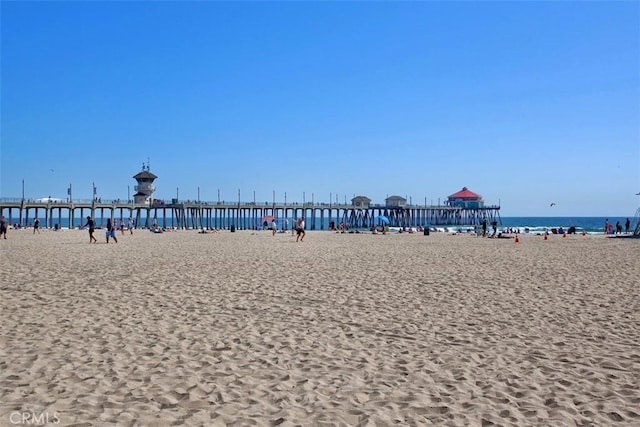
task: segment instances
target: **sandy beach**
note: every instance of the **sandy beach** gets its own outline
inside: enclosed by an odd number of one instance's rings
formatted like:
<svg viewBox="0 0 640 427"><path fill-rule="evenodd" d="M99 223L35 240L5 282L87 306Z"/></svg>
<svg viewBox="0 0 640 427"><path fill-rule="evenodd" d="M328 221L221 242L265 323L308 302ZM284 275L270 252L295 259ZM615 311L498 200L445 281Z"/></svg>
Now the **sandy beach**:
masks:
<svg viewBox="0 0 640 427"><path fill-rule="evenodd" d="M520 236L520 242L441 233L376 235L309 232L302 244L289 234L244 231L201 234L191 230L155 234L141 230L118 237L119 243L105 244L104 233L97 230L98 244L89 244L86 230L47 231L9 230L8 239L0 242L2 273L0 277L0 426L47 424L70 426L192 426L255 425L312 426L465 425L572 426L640 425L640 240L595 236Z"/></svg>

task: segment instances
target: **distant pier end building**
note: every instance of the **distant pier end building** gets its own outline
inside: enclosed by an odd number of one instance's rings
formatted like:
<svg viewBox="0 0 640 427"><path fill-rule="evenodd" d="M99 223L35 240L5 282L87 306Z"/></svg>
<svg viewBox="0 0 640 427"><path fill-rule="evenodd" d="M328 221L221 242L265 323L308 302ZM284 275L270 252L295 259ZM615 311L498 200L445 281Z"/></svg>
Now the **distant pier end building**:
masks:
<svg viewBox="0 0 640 427"><path fill-rule="evenodd" d="M150 172L148 163L145 167L144 163L142 166L142 171L132 177L139 183L133 188L136 192L133 197L136 204L150 204L152 199L152 195L156 188L153 183L157 176Z"/></svg>
<svg viewBox="0 0 640 427"><path fill-rule="evenodd" d="M473 209L484 208L484 202L482 196L469 190L467 187L463 187L461 190L449 196L447 201L448 205L454 207L458 207L466 209Z"/></svg>

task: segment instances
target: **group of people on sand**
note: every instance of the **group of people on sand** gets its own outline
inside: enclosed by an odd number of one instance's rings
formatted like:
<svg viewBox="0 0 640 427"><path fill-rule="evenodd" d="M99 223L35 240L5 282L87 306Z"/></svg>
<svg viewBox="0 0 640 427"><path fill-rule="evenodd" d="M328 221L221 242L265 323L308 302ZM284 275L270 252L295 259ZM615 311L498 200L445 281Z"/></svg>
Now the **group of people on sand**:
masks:
<svg viewBox="0 0 640 427"><path fill-rule="evenodd" d="M605 230L605 234L622 234L623 232L623 227L619 220L616 222L615 226L609 222L608 217L605 221L605 225L604 230ZM625 222L624 234L628 234L630 231L630 221L628 217Z"/></svg>
<svg viewBox="0 0 640 427"><path fill-rule="evenodd" d="M109 239L112 238L116 244L117 242L116 232L117 230L116 220L112 221L109 217L107 221L105 237L106 235L106 243L109 243ZM94 234L95 232L95 222L91 216L87 216L87 221L83 227L88 228L90 241L88 243L96 243L97 240ZM6 219L4 215L0 215L0 238L7 239L7 228L8 228ZM40 234L39 228L40 220L36 217L33 224L33 234ZM129 228L130 234L133 234L133 223L132 219L129 219ZM124 223L122 219L120 225L120 229L123 235L124 233Z"/></svg>
<svg viewBox="0 0 640 427"><path fill-rule="evenodd" d="M291 228L292 235L296 235L296 241L302 242L306 234L305 231L305 220L301 216L295 223L294 227ZM278 232L276 219L274 218L271 220L270 229L274 237ZM282 233L285 233L288 227L289 219L285 219L282 226ZM266 229L267 222L265 221L263 225Z"/></svg>
<svg viewBox="0 0 640 427"><path fill-rule="evenodd" d="M7 240L8 223L4 215L0 215L0 237ZM33 234L40 234L40 222L39 218L35 218L33 225ZM14 229L20 228L19 224L15 224ZM56 227L57 230L57 224Z"/></svg>
<svg viewBox="0 0 640 427"><path fill-rule="evenodd" d="M118 243L117 239L116 234L118 228L115 220L112 221L110 217L107 220L105 236L106 238L106 243L110 243L109 242L110 237L116 243ZM88 229L90 239L89 243L97 243L97 240L94 234L96 228L94 219L90 216L86 216L87 221L83 227ZM133 221L130 217L129 221L128 228L131 235L133 235ZM124 235L124 222L121 218L120 222L120 226L121 234Z"/></svg>
<svg viewBox="0 0 640 427"><path fill-rule="evenodd" d="M485 237L487 236L487 232L488 222L486 218L482 221L481 225L482 229L482 236ZM491 224L492 228L492 234L488 237L496 237L498 224L496 220L493 220ZM479 232L475 229L476 233L474 234L479 235Z"/></svg>

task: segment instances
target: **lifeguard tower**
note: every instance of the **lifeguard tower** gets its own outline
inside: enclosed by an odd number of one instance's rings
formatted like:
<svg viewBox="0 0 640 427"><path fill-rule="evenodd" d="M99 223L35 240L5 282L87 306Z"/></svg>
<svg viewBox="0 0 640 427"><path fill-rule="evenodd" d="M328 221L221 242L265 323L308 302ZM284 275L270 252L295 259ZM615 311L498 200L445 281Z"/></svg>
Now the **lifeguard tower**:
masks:
<svg viewBox="0 0 640 427"><path fill-rule="evenodd" d="M142 171L132 177L139 183L133 188L136 192L134 195L134 203L139 204L146 204L151 205L152 201L152 195L156 188L153 182L157 177L157 176L150 172L148 162L146 166L143 162Z"/></svg>

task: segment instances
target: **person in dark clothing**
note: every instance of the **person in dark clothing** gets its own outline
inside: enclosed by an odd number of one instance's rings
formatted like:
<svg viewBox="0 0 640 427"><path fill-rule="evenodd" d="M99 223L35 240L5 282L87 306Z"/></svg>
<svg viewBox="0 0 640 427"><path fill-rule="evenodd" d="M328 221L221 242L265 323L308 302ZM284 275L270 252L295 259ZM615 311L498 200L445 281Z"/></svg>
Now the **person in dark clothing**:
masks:
<svg viewBox="0 0 640 427"><path fill-rule="evenodd" d="M108 218L106 228L107 226L106 237L106 243L109 243L109 238L112 237L116 244L117 243L116 232L116 227L114 223L110 218Z"/></svg>
<svg viewBox="0 0 640 427"><path fill-rule="evenodd" d="M87 216L87 222L84 227L88 227L90 240L90 243L94 242L98 242L94 235L95 227L95 223L91 216Z"/></svg>
<svg viewBox="0 0 640 427"><path fill-rule="evenodd" d="M484 237L486 236L487 226L487 222L486 218L485 218L482 223L482 232L483 230L482 236Z"/></svg>
<svg viewBox="0 0 640 427"><path fill-rule="evenodd" d="M306 235L305 230L305 222L304 218L299 218L296 225L296 231L297 235L296 242L300 241L301 243Z"/></svg>
<svg viewBox="0 0 640 427"><path fill-rule="evenodd" d="M5 239L7 239L7 235L6 237L7 231L7 222L3 214L1 217L0 215L0 237L2 237Z"/></svg>
<svg viewBox="0 0 640 427"><path fill-rule="evenodd" d="M628 217L625 222L625 233L629 233L630 229L630 221Z"/></svg>

